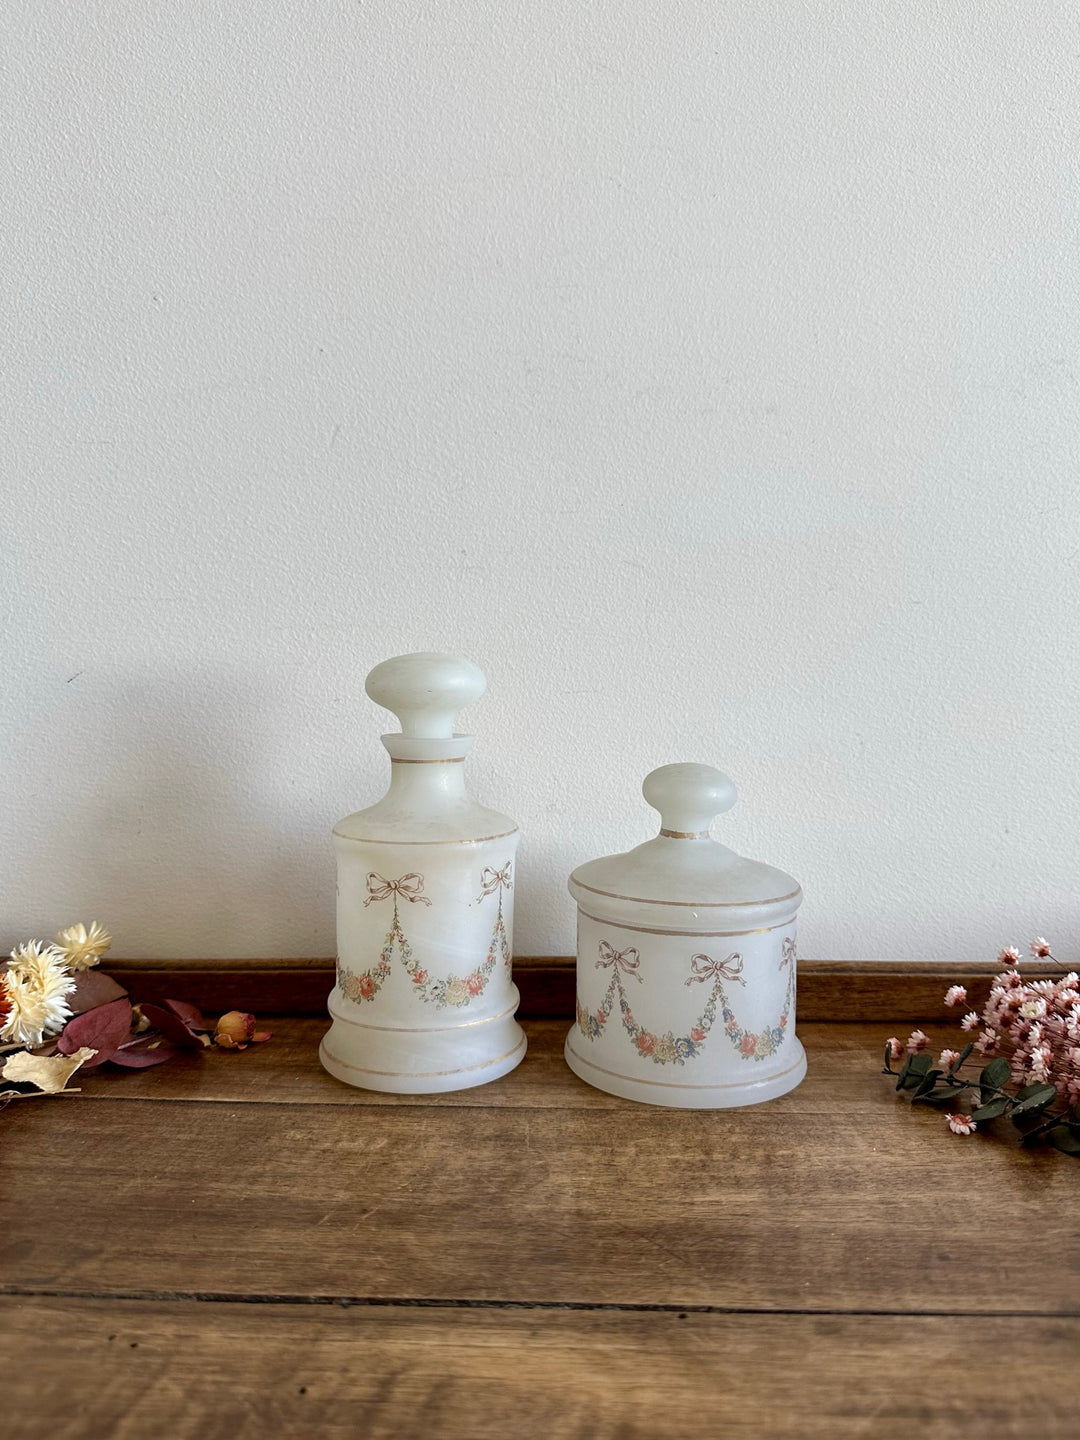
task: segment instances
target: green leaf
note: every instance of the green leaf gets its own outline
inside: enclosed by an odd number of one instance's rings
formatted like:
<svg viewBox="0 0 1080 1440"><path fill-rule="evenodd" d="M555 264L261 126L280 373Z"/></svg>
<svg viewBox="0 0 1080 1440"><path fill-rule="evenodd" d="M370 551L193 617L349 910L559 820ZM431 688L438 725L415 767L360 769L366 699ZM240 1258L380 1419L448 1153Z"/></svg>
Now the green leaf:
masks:
<svg viewBox="0 0 1080 1440"><path fill-rule="evenodd" d="M884 1048L884 1068L887 1073L896 1073L892 1071L892 1059L891 1044L887 1041Z"/></svg>
<svg viewBox="0 0 1080 1440"><path fill-rule="evenodd" d="M967 1042L959 1053L958 1059L954 1062L953 1069L954 1074L959 1069L972 1053L974 1049L974 1042Z"/></svg>
<svg viewBox="0 0 1080 1440"><path fill-rule="evenodd" d="M1000 1057L993 1060L983 1068L980 1074L980 1085L985 1088L998 1088L1007 1083L1011 1074L1009 1062Z"/></svg>
<svg viewBox="0 0 1080 1440"><path fill-rule="evenodd" d="M1026 1086L1018 1093L1017 1102L1014 1107L1014 1114L1033 1114L1045 1108L1056 1100L1057 1092L1054 1086L1044 1083L1038 1083Z"/></svg>
<svg viewBox="0 0 1080 1440"><path fill-rule="evenodd" d="M1060 1123L1060 1117L1054 1116L1043 1120L1029 1129L1025 1129L1020 1141L1021 1146L1025 1147L1037 1144L1043 1143L1046 1133L1056 1125ZM1026 1120L1022 1117L1014 1122L1018 1128L1022 1128Z"/></svg>
<svg viewBox="0 0 1080 1440"><path fill-rule="evenodd" d="M909 1055L899 1074L896 1089L914 1088L919 1082L930 1066L931 1058L928 1054Z"/></svg>
<svg viewBox="0 0 1080 1440"><path fill-rule="evenodd" d="M917 1098L932 1091L936 1084L942 1077L944 1073L941 1069L929 1069L917 1085L913 1099Z"/></svg>
<svg viewBox="0 0 1080 1440"><path fill-rule="evenodd" d="M924 1053L912 1057L903 1088L912 1089L916 1088L931 1066L931 1057Z"/></svg>
<svg viewBox="0 0 1080 1440"><path fill-rule="evenodd" d="M1057 1125L1046 1133L1045 1140L1061 1152L1072 1155L1080 1155L1080 1137L1074 1134L1068 1125Z"/></svg>
<svg viewBox="0 0 1080 1440"><path fill-rule="evenodd" d="M947 1103L955 1103L958 1091L955 1087L945 1086L927 1093L919 1094L913 1097L912 1103L928 1103L932 1104Z"/></svg>
<svg viewBox="0 0 1080 1440"><path fill-rule="evenodd" d="M991 1120L999 1117L1008 1109L1010 1102L1007 1097L998 1097L981 1106L972 1113L972 1119L978 1123Z"/></svg>

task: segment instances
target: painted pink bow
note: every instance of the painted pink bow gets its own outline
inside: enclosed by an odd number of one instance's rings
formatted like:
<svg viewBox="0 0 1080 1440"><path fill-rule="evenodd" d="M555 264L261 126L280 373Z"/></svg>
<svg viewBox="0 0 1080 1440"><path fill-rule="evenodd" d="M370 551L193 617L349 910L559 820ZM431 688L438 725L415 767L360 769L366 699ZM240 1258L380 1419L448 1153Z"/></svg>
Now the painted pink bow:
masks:
<svg viewBox="0 0 1080 1440"><path fill-rule="evenodd" d="M722 961L717 961L704 954L699 954L692 957L691 966L693 973L684 983L688 986L695 982L706 982L711 979L725 979L746 985L741 975L743 968L743 961L740 954L734 953Z"/></svg>
<svg viewBox="0 0 1080 1440"><path fill-rule="evenodd" d="M501 888L512 889L512 862L508 862L502 869L497 870L489 866L484 868L481 875L482 899L494 893Z"/></svg>
<svg viewBox="0 0 1080 1440"><path fill-rule="evenodd" d="M637 973L640 963L639 951L632 946L622 951L617 950L606 941L599 941L599 958L596 963L596 968L606 968L613 967L616 972L621 971L629 975L635 975L640 982L641 977Z"/></svg>
<svg viewBox="0 0 1080 1440"><path fill-rule="evenodd" d="M413 903L419 902L430 906L431 900L422 894L424 882L422 875L412 872L392 882L372 871L367 874L368 897L363 902L365 907L373 901L382 901L393 895L399 895Z"/></svg>

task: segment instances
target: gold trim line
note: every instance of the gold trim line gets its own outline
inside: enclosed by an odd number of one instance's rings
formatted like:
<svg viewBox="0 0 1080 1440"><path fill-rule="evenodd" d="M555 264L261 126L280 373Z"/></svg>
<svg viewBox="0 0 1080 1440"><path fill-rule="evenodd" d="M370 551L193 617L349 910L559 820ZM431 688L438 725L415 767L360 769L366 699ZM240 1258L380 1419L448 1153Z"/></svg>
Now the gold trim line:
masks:
<svg viewBox="0 0 1080 1440"><path fill-rule="evenodd" d="M376 845L405 845L420 846L443 845L475 845L511 836L519 833L519 827L515 827L511 831L480 837L460 839L427 840L404 840L382 839L371 837L358 837L343 834L336 826L332 831L333 835L354 843Z"/></svg>
<svg viewBox="0 0 1080 1440"><path fill-rule="evenodd" d="M405 764L445 765L450 764L463 764L466 757L462 756L449 758L425 759L398 757L391 756L391 765Z"/></svg>
<svg viewBox="0 0 1080 1440"><path fill-rule="evenodd" d="M589 885L571 876L571 882L582 889L598 895L644 905L660 905L700 909L711 908L745 908L774 904L793 899L803 893L800 885L795 890L784 895L762 899L724 902L683 902L624 895L617 892L610 892ZM672 834L676 832L662 832L662 834Z"/></svg>
<svg viewBox="0 0 1080 1440"><path fill-rule="evenodd" d="M707 830L696 832L682 832L664 828L659 829L659 835L667 838L690 839L706 839L710 838L710 832Z"/></svg>
<svg viewBox="0 0 1080 1440"><path fill-rule="evenodd" d="M732 937L766 933L785 928L795 923L794 918L771 926L737 930L706 931L698 930L676 930L635 925L598 916L586 911L579 905L579 914L600 924L617 929L660 935L696 937Z"/></svg>

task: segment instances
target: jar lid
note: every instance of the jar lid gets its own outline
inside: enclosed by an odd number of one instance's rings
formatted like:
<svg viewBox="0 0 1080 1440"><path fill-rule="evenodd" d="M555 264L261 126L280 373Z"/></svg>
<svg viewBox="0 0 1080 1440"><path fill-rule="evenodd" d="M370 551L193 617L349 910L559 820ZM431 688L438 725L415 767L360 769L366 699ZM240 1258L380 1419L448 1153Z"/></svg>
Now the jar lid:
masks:
<svg viewBox="0 0 1080 1440"><path fill-rule="evenodd" d="M647 776L641 789L647 802L661 813L660 834L628 852L592 860L578 867L570 878L570 891L584 911L617 923L630 907L648 907L647 918L634 909L634 920L647 919L665 930L701 931L703 923L718 931L727 923L745 919L738 911L754 910L754 918L773 923L795 912L803 896L797 880L779 869L740 856L709 836L710 821L736 804L737 791L733 782L719 770L703 764L683 763L660 767Z"/></svg>

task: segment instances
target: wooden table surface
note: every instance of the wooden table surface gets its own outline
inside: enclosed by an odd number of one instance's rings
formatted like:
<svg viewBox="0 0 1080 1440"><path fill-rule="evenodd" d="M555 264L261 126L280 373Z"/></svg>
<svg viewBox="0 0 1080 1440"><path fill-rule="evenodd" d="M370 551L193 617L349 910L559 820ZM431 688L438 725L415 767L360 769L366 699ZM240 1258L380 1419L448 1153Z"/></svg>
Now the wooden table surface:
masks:
<svg viewBox="0 0 1080 1440"><path fill-rule="evenodd" d="M745 1111L696 1113L640 1107L591 1090L566 1070L560 1054L567 1021L527 1021L530 1050L521 1068L493 1085L438 1098L386 1097L346 1088L320 1071L315 1052L325 1020L277 1019L267 1046L179 1058L154 1071L86 1074L81 1095L13 1104L0 1116L4 1433L9 1436L192 1440L244 1436L379 1437L725 1437L972 1436L1076 1437L1080 1431L1080 1163L1053 1152L1020 1152L1012 1136L955 1138L938 1112L908 1108L878 1071L887 1024L800 1024L811 1072L792 1095Z"/></svg>

